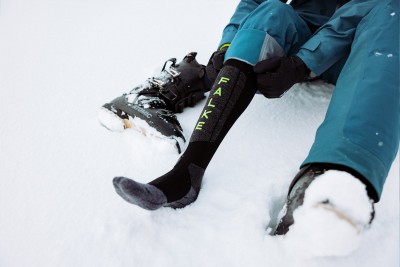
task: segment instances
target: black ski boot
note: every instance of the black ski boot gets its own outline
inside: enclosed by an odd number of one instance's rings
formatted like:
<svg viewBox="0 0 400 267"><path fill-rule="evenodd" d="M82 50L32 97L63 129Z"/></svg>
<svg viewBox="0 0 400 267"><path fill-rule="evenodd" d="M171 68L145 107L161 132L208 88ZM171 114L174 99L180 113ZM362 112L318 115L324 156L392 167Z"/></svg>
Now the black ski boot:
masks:
<svg viewBox="0 0 400 267"><path fill-rule="evenodd" d="M331 164L315 163L302 168L293 180L289 190L285 206L282 212L283 217L280 219L275 231L272 232L273 235L284 235L288 232L290 227L296 223L293 216L296 209L303 205L308 189L313 182L320 179L322 183L329 184L323 175L330 170L339 171L345 174L339 176L350 177L346 179L360 180L354 190L348 193L355 195L357 190L363 191L363 185L366 184L366 196L362 199L361 204L365 207L364 218L354 218L352 214L347 213L355 203L345 203L347 207L343 207L343 203L338 204L341 197L334 192L341 191L346 192L350 188L344 188L345 184L335 184L334 188L328 188L325 196L323 192L318 192L325 197L310 206L306 207L308 209L323 209L333 213L341 220L348 222L352 226L359 232L370 225L374 217L374 207L372 199L376 199L375 192L370 186L368 182L361 175L349 168L341 165Z"/></svg>
<svg viewBox="0 0 400 267"><path fill-rule="evenodd" d="M186 106L193 106L205 97L204 94L207 90L205 74L205 67L197 62L195 58L197 53L193 52L185 56L181 62L177 63L175 58L166 61L159 76L150 78L144 83L134 88L128 93L126 93L110 102L103 105L99 113L99 121L103 126L112 131L121 131L127 128L132 128L146 135L171 141L175 144L179 154L181 151L181 145L185 140L179 121L174 113L181 113Z"/></svg>

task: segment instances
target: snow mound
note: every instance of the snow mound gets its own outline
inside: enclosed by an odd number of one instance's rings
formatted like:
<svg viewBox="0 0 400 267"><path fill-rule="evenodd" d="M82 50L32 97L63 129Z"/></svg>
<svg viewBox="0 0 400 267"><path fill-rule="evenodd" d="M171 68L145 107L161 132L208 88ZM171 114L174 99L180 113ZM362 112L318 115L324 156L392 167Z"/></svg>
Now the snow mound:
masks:
<svg viewBox="0 0 400 267"><path fill-rule="evenodd" d="M98 110L98 119L101 125L102 125L108 129L115 132L121 132L125 129L124 124L121 118L120 118L115 114L109 110L103 107Z"/></svg>
<svg viewBox="0 0 400 267"><path fill-rule="evenodd" d="M364 230L368 228L373 210L373 206L367 194L365 185L351 175L345 172L331 170L325 173L315 180L309 187L306 192L303 205L294 212L294 219L295 223L290 229L286 237L286 241L290 251L294 251L299 256L306 258L322 257L327 256L343 256L348 255L353 252L358 248L363 237Z"/></svg>

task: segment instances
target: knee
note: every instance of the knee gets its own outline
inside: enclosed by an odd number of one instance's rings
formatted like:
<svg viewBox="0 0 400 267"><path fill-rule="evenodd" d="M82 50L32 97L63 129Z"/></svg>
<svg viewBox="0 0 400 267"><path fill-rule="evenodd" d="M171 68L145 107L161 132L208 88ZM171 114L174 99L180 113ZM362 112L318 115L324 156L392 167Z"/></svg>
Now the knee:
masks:
<svg viewBox="0 0 400 267"><path fill-rule="evenodd" d="M263 2L251 13L247 17L243 22L240 28L248 28L260 30L265 30L266 26L278 27L282 21L290 20L291 17L294 11L292 7L284 3L279 0L268 0Z"/></svg>

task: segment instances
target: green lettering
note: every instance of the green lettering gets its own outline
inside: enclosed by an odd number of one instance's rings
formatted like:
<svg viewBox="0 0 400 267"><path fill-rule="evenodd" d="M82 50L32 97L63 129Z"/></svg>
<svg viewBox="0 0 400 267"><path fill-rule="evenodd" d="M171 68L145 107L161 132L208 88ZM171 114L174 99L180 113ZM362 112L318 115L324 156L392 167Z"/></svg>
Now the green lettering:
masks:
<svg viewBox="0 0 400 267"><path fill-rule="evenodd" d="M219 82L218 83L218 84L223 83L227 83L230 79L225 77L221 77Z"/></svg>
<svg viewBox="0 0 400 267"><path fill-rule="evenodd" d="M196 126L195 129L197 130L201 130L199 131L203 130L202 126L206 123L205 122L199 121Z"/></svg>
<svg viewBox="0 0 400 267"><path fill-rule="evenodd" d="M221 96L222 94L222 89L220 86L214 93L213 95L217 95Z"/></svg>
<svg viewBox="0 0 400 267"><path fill-rule="evenodd" d="M204 110L203 114L202 114L201 118L205 118L208 119L208 114L212 113L212 111Z"/></svg>
<svg viewBox="0 0 400 267"><path fill-rule="evenodd" d="M210 98L210 99L207 106L211 107L215 107L216 106L211 103L212 102L212 98Z"/></svg>

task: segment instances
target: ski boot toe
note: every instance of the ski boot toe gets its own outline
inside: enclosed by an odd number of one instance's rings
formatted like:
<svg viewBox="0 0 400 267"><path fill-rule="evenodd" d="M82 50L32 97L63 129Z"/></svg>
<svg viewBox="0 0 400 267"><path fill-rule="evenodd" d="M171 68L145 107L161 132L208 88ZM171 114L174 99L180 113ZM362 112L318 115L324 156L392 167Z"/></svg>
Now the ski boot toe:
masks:
<svg viewBox="0 0 400 267"><path fill-rule="evenodd" d="M122 96L115 99L111 102L104 105L100 108L98 117L101 125L110 130L116 132L121 132L126 129L132 129L146 136L159 140L165 141L172 144L176 149L178 153L181 153L182 147L186 140L185 139L182 128L175 114L174 114L169 110L152 106L149 106L148 102L144 102L139 100L134 104L130 104L126 102L126 96Z"/></svg>
<svg viewBox="0 0 400 267"><path fill-rule="evenodd" d="M329 169L325 166L315 165L310 165L301 170L294 180L293 186L291 188L284 208L281 213L281 218L274 233L276 235L283 235L290 231L288 230L297 223L295 213L300 209L317 209L327 211L335 215L342 220L353 226L356 232L362 232L362 230L368 228L374 217L374 208L373 201L367 194L366 186L358 179L348 172L334 169Z"/></svg>
<svg viewBox="0 0 400 267"><path fill-rule="evenodd" d="M290 191L284 208L281 213L282 218L274 231L274 235L286 235L287 245L296 247L288 249L304 257L343 256L349 254L359 246L362 233L369 228L374 216L374 209L373 202L367 193L366 186L358 179L346 171L325 168L316 164L305 167L294 180L294 184Z"/></svg>
<svg viewBox="0 0 400 267"><path fill-rule="evenodd" d="M101 125L107 129L113 132L121 132L125 129L131 127L128 116L124 117L121 113L123 112L119 111L115 110L117 109L111 110L114 108L110 105L106 105L102 107L101 107L98 112L98 119ZM118 115L119 112L122 115Z"/></svg>

